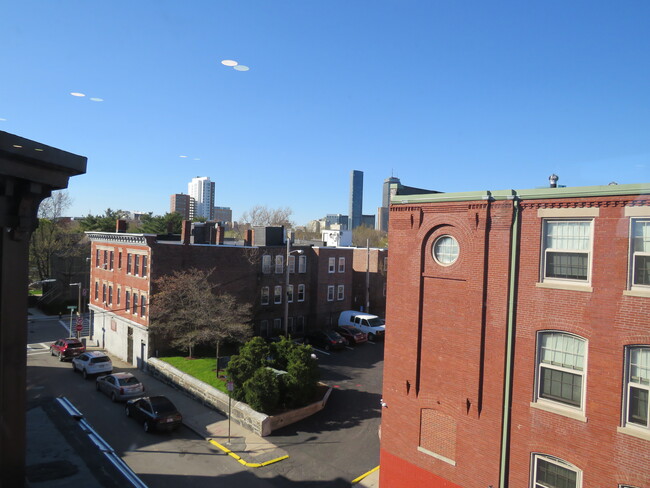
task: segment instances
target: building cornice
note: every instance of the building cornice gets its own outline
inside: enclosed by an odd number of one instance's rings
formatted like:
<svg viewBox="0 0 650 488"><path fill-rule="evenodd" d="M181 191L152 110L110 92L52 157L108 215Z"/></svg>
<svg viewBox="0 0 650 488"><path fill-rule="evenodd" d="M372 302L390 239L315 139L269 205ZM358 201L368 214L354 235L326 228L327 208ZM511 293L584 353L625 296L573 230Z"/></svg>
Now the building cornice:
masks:
<svg viewBox="0 0 650 488"><path fill-rule="evenodd" d="M113 233L106 232L85 231L85 233L92 242L109 242L117 244L134 245L139 245L148 246L146 234Z"/></svg>

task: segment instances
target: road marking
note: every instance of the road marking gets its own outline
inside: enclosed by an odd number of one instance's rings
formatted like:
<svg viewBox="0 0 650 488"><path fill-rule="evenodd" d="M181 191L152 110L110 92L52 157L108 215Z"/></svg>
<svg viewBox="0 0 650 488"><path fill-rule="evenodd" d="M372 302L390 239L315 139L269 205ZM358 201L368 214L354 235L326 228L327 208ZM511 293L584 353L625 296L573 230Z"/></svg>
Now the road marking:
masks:
<svg viewBox="0 0 650 488"><path fill-rule="evenodd" d="M222 450L224 453L234 458L241 464L248 467L257 468L266 466L283 460L289 458L289 455L287 455L261 463L251 463L244 461L241 457L230 450L213 439L207 437L208 442Z"/></svg>
<svg viewBox="0 0 650 488"><path fill-rule="evenodd" d="M378 470L380 467L379 465L371 470L363 474L350 482L353 484L355 484L359 482L365 478L366 477Z"/></svg>

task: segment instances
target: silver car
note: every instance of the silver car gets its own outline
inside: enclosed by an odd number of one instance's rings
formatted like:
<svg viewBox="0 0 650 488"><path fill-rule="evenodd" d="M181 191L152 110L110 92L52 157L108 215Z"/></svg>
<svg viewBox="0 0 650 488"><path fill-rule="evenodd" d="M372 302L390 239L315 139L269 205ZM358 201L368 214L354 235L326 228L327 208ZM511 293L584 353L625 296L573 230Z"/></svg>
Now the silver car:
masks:
<svg viewBox="0 0 650 488"><path fill-rule="evenodd" d="M96 379L96 390L103 392L109 396L113 402L120 401L140 396L144 393L144 385L133 375L129 373L115 373L105 376L101 376Z"/></svg>

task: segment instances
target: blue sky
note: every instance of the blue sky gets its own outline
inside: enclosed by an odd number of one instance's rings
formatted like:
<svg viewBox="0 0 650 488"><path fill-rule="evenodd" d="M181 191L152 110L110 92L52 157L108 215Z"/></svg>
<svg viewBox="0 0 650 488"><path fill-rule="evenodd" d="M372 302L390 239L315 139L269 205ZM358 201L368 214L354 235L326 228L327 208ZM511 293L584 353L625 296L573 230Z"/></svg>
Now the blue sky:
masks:
<svg viewBox="0 0 650 488"><path fill-rule="evenodd" d="M216 183L216 205L232 207L235 219L255 204L292 208L298 225L331 213L348 213L349 173L354 169L364 171L364 214L374 214L381 203L381 184L392 173L407 185L449 192L543 187L554 172L566 186L650 182L650 1L582 1L318 0L128 0L22 0L11 5L0 18L0 129L88 157L87 175L71 178L72 215L99 214L108 208L166 213L171 193L184 192L193 176L210 176ZM227 58L251 68L239 72L220 63Z"/></svg>

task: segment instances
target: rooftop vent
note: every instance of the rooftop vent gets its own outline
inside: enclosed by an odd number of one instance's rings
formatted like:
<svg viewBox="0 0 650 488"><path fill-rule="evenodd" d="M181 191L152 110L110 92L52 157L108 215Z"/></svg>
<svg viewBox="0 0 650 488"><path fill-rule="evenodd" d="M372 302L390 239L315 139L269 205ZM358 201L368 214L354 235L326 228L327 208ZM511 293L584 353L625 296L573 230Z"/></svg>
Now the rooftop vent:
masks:
<svg viewBox="0 0 650 488"><path fill-rule="evenodd" d="M550 188L557 188L557 181L559 180L559 176L555 175L557 174L552 174L549 178Z"/></svg>

